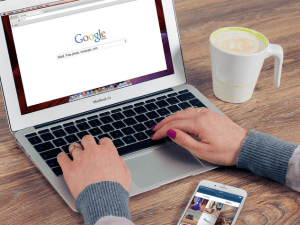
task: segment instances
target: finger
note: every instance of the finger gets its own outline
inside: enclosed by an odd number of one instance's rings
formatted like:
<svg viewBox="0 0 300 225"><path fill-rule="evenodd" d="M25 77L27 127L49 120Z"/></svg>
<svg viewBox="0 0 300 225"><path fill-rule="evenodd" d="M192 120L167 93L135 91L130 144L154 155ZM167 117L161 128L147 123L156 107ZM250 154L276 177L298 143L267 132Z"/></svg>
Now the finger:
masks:
<svg viewBox="0 0 300 225"><path fill-rule="evenodd" d="M83 137L81 141L81 143L84 149L86 149L90 146L93 145L97 145L97 144L93 136L89 135L87 135Z"/></svg>
<svg viewBox="0 0 300 225"><path fill-rule="evenodd" d="M110 139L106 137L103 138L99 140L99 145L105 149L105 150L108 149L112 150L113 152L115 149L115 153L119 154L118 153L118 152L116 148L111 139Z"/></svg>
<svg viewBox="0 0 300 225"><path fill-rule="evenodd" d="M167 136L167 131L175 128L181 130L186 133L188 134L192 134L198 137L199 127L196 127L195 124L194 119L187 119L185 120L178 120L172 121L162 127L153 134L152 139L154 140L158 140L162 138Z"/></svg>
<svg viewBox="0 0 300 225"><path fill-rule="evenodd" d="M182 147L188 150L193 154L199 158L204 159L205 159L206 155L207 150L208 152L209 145L200 141L197 140L188 134L178 129L174 128L167 131L167 135L171 138L170 139Z"/></svg>
<svg viewBox="0 0 300 225"><path fill-rule="evenodd" d="M78 155L83 153L83 149L81 145L78 143L72 143L69 147L69 151L71 156L72 156L73 159L75 159Z"/></svg>
<svg viewBox="0 0 300 225"><path fill-rule="evenodd" d="M72 160L68 157L66 153L62 152L58 154L57 159L58 162L64 174L65 173L67 172L70 167L72 162Z"/></svg>
<svg viewBox="0 0 300 225"><path fill-rule="evenodd" d="M153 132L154 130L155 132L159 129L172 121L176 120L180 120L193 118L199 115L200 112L204 110L208 110L205 107L197 108L190 107L182 111L179 111L170 116L167 117L159 123L153 128Z"/></svg>

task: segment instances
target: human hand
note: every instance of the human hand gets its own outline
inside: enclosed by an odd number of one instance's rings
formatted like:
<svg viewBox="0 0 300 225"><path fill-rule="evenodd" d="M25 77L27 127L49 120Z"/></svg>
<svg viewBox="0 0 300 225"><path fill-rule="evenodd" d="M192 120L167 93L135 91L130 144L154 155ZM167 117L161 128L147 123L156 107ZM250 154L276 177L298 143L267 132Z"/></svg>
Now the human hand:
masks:
<svg viewBox="0 0 300 225"><path fill-rule="evenodd" d="M152 136L152 140L157 140L162 138L168 136L176 143L189 151L199 158L214 164L231 166L229 165L236 165L239 152L243 142L247 135L247 131L236 124L226 117L206 108L203 107L199 108L189 108L183 111L179 111L161 121L161 122L157 124L153 130L156 133ZM194 135L202 141L197 140L188 134Z"/></svg>
<svg viewBox="0 0 300 225"><path fill-rule="evenodd" d="M87 135L82 138L81 142L83 149L78 143L76 148L72 145L69 146L70 153L73 157L73 162L65 153L61 153L56 157L62 169L65 180L74 198L76 199L80 192L84 190L89 184L96 183L103 181L110 181L119 183L129 192L131 176L130 172L124 161L119 155L112 141L108 138L103 138L99 141L99 145L97 145L94 138L90 135Z"/></svg>

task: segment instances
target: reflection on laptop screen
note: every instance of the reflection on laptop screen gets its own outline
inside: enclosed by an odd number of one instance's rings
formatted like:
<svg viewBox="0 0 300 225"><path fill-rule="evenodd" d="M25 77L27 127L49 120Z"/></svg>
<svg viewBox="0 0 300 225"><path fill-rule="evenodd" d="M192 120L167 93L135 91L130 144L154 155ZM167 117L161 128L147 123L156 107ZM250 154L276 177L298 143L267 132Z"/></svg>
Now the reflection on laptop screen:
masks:
<svg viewBox="0 0 300 225"><path fill-rule="evenodd" d="M161 0L111 0L95 1L66 0L1 14L20 107L22 115L69 102L78 100L103 93L172 74L174 72Z"/></svg>

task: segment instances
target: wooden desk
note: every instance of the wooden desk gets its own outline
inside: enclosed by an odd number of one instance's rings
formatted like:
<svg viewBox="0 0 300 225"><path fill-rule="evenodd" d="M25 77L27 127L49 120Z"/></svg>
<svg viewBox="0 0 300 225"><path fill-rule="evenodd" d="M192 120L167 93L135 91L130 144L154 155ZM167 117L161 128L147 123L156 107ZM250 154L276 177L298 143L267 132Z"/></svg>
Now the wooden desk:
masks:
<svg viewBox="0 0 300 225"><path fill-rule="evenodd" d="M278 138L291 142L300 143L300 15L300 1L294 0L175 0L175 4L187 74L188 82L196 87L228 116L235 122L247 130L253 129L270 134ZM194 177L189 177L137 196L130 198L130 208L133 220L137 225L154 224L176 224L182 213L198 182L205 179L223 183L245 189L248 193L248 198L236 224L300 224L300 194L285 186L268 179L257 176L246 170L238 170L234 167L221 167ZM81 215L72 211L17 145L9 131L3 101L1 97L0 105L0 224L84 224ZM284 63L280 88L274 87L273 72L273 59L266 59L253 96L248 102L240 104L233 104L222 102L215 97L212 90L212 85L208 38L214 30L227 26L238 26L254 29L264 34L274 44L280 44L284 50Z"/></svg>

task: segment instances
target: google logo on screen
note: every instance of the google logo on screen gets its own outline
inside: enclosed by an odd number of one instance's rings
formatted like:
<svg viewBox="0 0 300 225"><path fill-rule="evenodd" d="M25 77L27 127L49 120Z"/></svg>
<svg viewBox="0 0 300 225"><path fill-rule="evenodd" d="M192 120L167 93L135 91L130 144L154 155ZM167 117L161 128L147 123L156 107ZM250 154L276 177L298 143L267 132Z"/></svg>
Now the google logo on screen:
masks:
<svg viewBox="0 0 300 225"><path fill-rule="evenodd" d="M81 43L85 42L90 41L100 42L100 40L105 39L106 39L106 36L105 31L102 31L101 33L100 28L97 33L88 35L84 35L82 38L82 34L77 34L75 37L75 42L77 43Z"/></svg>

